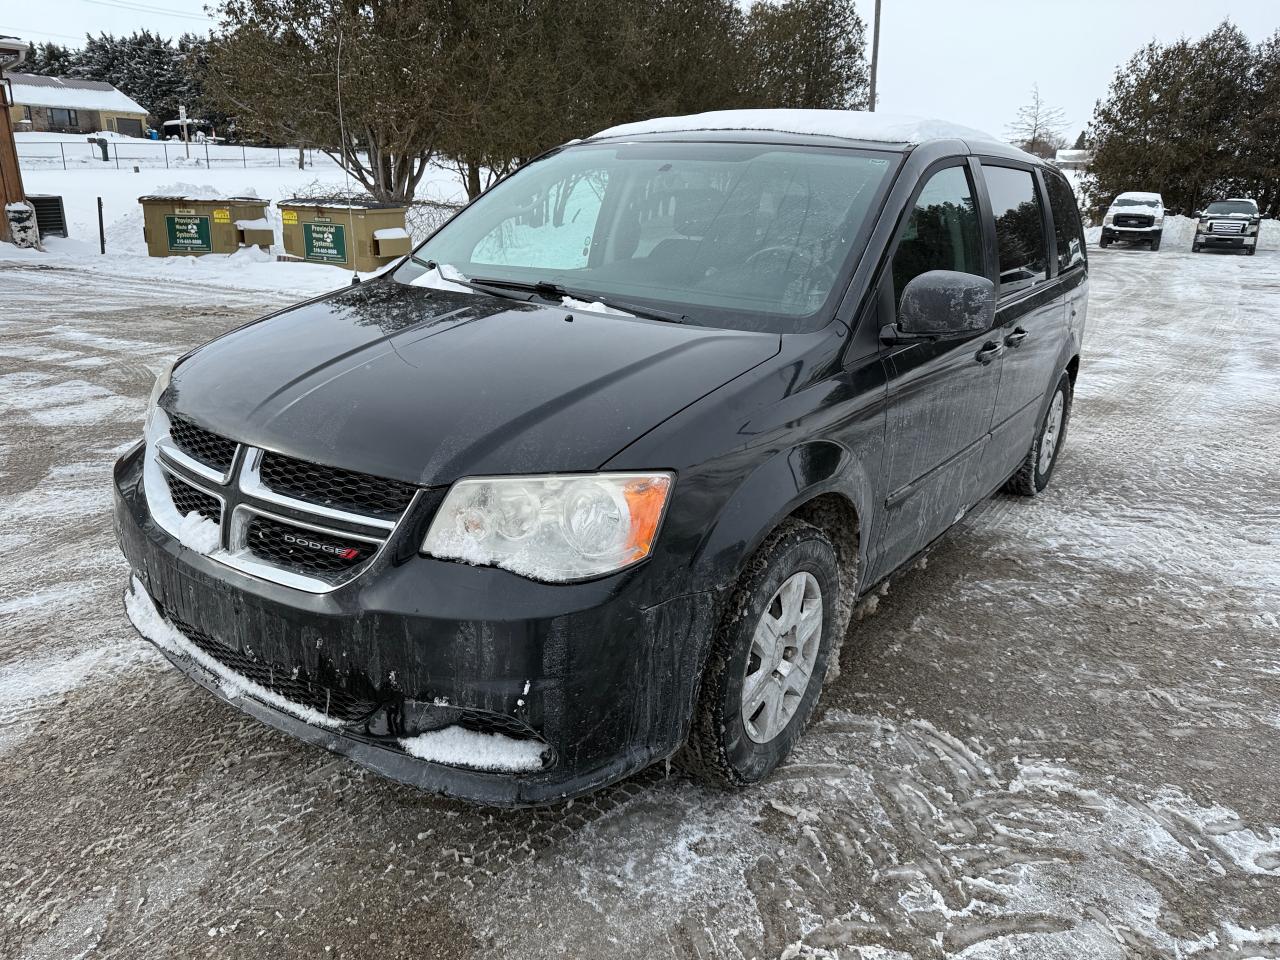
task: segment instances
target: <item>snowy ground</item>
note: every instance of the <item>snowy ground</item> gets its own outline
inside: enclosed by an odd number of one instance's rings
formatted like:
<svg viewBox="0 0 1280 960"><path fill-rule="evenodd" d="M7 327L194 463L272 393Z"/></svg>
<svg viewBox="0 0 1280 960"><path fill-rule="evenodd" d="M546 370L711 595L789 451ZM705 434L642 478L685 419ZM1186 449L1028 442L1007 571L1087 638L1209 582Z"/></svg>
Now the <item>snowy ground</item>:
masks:
<svg viewBox="0 0 1280 960"><path fill-rule="evenodd" d="M146 279L172 287L176 296L191 285L213 284L245 290L285 291L294 296L314 295L349 281L349 272L327 265L276 262L276 255L283 253L280 215L276 202L300 195L313 196L347 189L341 169L316 153L316 165L303 170L288 166L230 166L165 168L157 165L121 166L92 159L86 152L83 162L69 166L25 163L22 172L26 193L62 195L70 238L46 238L47 253L36 256L0 243L0 270L6 261L22 258L111 277ZM278 242L270 252L247 248L234 255L152 258L147 256L139 197L160 194L214 199L236 196L252 196L271 201L266 212ZM456 173L442 168L430 170L417 191L417 200L455 203L466 198ZM83 137L47 134L19 134L22 150L81 150L85 145ZM103 201L106 255L99 253L97 198ZM151 150L159 145L126 137L115 138L132 150ZM249 148L271 158L275 149ZM239 156L240 148L223 147Z"/></svg>
<svg viewBox="0 0 1280 960"><path fill-rule="evenodd" d="M1001 498L970 517L857 624L819 718L794 759L765 785L740 795L713 793L660 769L558 810L497 813L439 800L384 781L322 751L297 744L217 703L170 669L127 626L119 601L126 574L109 525L109 463L138 433L154 370L178 352L275 305L272 297L189 281L180 295L152 281L27 260L0 263L0 552L0 955L5 958L317 957L584 958L967 958L1280 957L1280 457L1280 249L1249 257L1095 247L1091 326L1066 453L1048 493L1035 501Z"/></svg>

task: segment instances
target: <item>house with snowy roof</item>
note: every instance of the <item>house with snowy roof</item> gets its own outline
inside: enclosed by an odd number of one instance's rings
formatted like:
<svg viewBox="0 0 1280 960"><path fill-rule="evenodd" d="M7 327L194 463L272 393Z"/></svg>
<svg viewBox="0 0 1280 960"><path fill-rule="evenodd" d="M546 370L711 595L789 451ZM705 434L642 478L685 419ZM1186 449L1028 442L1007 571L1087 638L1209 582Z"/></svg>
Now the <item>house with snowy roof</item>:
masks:
<svg viewBox="0 0 1280 960"><path fill-rule="evenodd" d="M147 110L110 84L103 82L26 74L7 74L12 93L11 113L14 129L19 132L89 133L107 131L129 136L142 137L146 126Z"/></svg>

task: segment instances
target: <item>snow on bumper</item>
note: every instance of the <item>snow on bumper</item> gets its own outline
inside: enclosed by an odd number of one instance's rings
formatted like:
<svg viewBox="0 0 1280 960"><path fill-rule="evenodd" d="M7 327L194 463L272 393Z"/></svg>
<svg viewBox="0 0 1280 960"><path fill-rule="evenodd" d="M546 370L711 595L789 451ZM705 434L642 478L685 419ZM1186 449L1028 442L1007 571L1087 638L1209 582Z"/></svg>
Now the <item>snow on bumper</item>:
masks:
<svg viewBox="0 0 1280 960"><path fill-rule="evenodd" d="M117 463L114 520L120 544L134 572L126 604L135 626L185 674L237 708L304 741L324 746L392 778L436 792L499 805L539 804L586 793L668 756L684 741L714 615L711 593L692 593L649 604L636 576L565 586L537 584L503 571L418 558L397 565L389 561L329 595L311 595L251 577L187 548L151 520L142 491L140 457L133 451ZM331 711L328 689L343 700L344 710Z"/></svg>

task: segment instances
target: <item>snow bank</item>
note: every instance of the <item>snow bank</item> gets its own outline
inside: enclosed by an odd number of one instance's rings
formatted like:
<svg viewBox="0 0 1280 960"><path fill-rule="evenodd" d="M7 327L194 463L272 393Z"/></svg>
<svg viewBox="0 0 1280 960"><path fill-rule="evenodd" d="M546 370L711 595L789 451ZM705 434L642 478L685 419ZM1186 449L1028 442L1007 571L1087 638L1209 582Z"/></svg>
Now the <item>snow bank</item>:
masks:
<svg viewBox="0 0 1280 960"><path fill-rule="evenodd" d="M756 109L715 111L691 115L660 118L615 126L595 134L591 139L647 134L710 130L751 130L827 136L856 140L902 144L917 144L931 139L948 138L990 142L998 139L976 129L929 118L858 111Z"/></svg>
<svg viewBox="0 0 1280 960"><path fill-rule="evenodd" d="M483 733L455 726L399 740L401 747L413 757L432 762L481 770L511 772L528 772L542 769L544 745L534 740L520 740L497 733Z"/></svg>
<svg viewBox="0 0 1280 960"><path fill-rule="evenodd" d="M218 678L221 693L230 699L247 696L287 713L313 726L332 729L341 726L341 721L289 700L231 671L190 642L182 633L160 614L139 580L134 576L124 596L126 612L131 622L141 635L163 650L190 660Z"/></svg>

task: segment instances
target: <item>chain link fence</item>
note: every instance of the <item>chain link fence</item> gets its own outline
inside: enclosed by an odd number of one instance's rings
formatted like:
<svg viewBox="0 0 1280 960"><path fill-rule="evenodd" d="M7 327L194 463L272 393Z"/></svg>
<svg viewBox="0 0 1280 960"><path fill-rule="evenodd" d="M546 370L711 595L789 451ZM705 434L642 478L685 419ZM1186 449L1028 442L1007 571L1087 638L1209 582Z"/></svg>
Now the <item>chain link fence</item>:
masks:
<svg viewBox="0 0 1280 960"><path fill-rule="evenodd" d="M300 150L297 146L253 146L194 142L186 144L172 141L126 140L87 138L83 141L19 141L17 150L20 166L25 169L87 169L113 167L117 169L141 168L188 169L275 167L298 167ZM301 157L306 168L341 169L328 155L310 148L303 148Z"/></svg>

